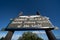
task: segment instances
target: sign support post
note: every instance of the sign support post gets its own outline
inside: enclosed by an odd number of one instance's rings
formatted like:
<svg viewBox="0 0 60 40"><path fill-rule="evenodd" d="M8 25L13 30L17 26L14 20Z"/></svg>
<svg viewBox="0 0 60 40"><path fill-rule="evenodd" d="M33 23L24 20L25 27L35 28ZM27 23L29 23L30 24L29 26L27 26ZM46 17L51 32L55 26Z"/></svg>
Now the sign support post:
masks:
<svg viewBox="0 0 60 40"><path fill-rule="evenodd" d="M45 31L47 35L49 40L56 40L56 38L52 32L51 30L45 30Z"/></svg>
<svg viewBox="0 0 60 40"><path fill-rule="evenodd" d="M14 31L8 31L8 32L6 36L3 40L11 40L12 37L14 33Z"/></svg>

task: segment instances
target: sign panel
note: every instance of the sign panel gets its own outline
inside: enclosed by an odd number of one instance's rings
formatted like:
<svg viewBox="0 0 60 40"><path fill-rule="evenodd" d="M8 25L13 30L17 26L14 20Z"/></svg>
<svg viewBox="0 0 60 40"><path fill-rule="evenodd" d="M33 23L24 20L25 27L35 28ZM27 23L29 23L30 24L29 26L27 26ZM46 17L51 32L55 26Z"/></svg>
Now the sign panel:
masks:
<svg viewBox="0 0 60 40"><path fill-rule="evenodd" d="M53 26L49 20L49 18L48 17L44 17L39 15L33 15L31 16L20 16L14 19L13 20L8 26L8 28L48 28Z"/></svg>

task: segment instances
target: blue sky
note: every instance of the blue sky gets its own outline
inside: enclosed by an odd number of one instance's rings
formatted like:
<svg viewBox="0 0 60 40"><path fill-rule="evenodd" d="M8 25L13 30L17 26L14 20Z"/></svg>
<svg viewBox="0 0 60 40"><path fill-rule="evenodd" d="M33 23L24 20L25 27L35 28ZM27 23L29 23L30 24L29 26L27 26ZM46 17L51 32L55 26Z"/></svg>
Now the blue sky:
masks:
<svg viewBox="0 0 60 40"><path fill-rule="evenodd" d="M51 22L52 22L52 24L59 27L60 29L60 0L0 0L0 30L4 27L6 27L10 21L10 18L15 18L19 13L20 12L22 11L23 13L23 15L31 15L36 14L36 11L39 10L41 15L44 16L45 16L49 17ZM56 37L60 37L60 30L54 30L53 32ZM3 31L4 32L0 31L0 37L1 37L7 34L7 32ZM19 35L21 35L24 31L23 32L21 31L20 30ZM43 36L42 34L41 36L45 37L46 36L43 32ZM18 32L13 33L17 35ZM45 39L48 37L44 38ZM37 34L39 35L41 34Z"/></svg>

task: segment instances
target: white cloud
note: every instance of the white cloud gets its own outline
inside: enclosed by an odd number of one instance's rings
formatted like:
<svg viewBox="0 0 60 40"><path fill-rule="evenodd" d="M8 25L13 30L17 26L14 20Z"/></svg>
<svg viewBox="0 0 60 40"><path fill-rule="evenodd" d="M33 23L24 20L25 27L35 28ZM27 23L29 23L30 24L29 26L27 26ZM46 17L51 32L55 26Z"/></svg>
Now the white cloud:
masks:
<svg viewBox="0 0 60 40"><path fill-rule="evenodd" d="M13 35L12 40L16 40L22 35L20 35L16 34L18 35Z"/></svg>
<svg viewBox="0 0 60 40"><path fill-rule="evenodd" d="M45 34L45 31L32 31L32 33L41 34Z"/></svg>
<svg viewBox="0 0 60 40"><path fill-rule="evenodd" d="M0 33L0 38L7 36L6 35L6 33Z"/></svg>
<svg viewBox="0 0 60 40"><path fill-rule="evenodd" d="M7 36L5 35L0 35L0 38Z"/></svg>

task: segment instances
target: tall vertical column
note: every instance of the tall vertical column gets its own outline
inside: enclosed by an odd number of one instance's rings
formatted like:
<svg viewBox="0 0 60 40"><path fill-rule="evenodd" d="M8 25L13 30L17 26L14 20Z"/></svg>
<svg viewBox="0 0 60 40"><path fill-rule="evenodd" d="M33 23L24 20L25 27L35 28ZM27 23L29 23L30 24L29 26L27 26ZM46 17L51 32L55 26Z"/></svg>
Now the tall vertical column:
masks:
<svg viewBox="0 0 60 40"><path fill-rule="evenodd" d="M8 31L7 35L6 36L3 40L11 40L11 39L13 35L14 31Z"/></svg>
<svg viewBox="0 0 60 40"><path fill-rule="evenodd" d="M49 40L56 40L56 38L52 32L51 30L45 30L45 31L47 35Z"/></svg>

